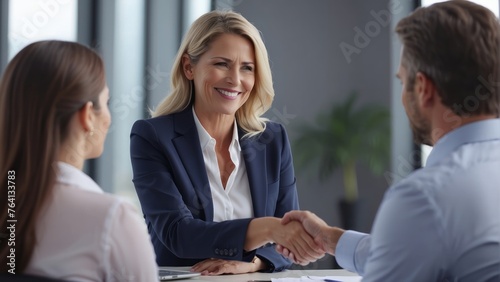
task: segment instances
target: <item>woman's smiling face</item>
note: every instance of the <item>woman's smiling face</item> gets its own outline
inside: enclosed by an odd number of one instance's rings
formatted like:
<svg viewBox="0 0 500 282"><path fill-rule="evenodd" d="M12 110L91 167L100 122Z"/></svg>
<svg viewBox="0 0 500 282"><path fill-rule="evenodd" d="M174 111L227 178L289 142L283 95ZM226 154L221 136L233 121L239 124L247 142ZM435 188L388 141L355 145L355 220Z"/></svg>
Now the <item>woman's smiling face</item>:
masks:
<svg viewBox="0 0 500 282"><path fill-rule="evenodd" d="M208 51L204 53L196 64L192 64L187 56L184 61L184 71L187 78L194 81L195 95L195 108L198 115L208 116L224 114L233 116L236 112L247 100L255 84L255 61L254 48L252 42L242 36L234 34L222 34L215 38L211 43Z"/></svg>

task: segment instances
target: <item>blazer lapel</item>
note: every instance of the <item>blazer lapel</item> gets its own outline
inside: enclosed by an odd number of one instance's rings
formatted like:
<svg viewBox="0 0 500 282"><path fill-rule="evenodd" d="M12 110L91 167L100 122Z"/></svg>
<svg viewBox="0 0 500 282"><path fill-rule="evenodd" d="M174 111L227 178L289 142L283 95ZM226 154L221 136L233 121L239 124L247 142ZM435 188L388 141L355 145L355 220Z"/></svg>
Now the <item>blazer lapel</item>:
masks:
<svg viewBox="0 0 500 282"><path fill-rule="evenodd" d="M200 204L203 208L206 216L206 221L213 221L213 204L210 187L204 163L203 155L200 147L199 138L192 113L192 107L188 106L186 109L179 113L174 118L175 131L180 135L173 139L173 143L190 179L193 186L200 200Z"/></svg>
<svg viewBox="0 0 500 282"><path fill-rule="evenodd" d="M259 137L241 138L245 133L239 128L240 145L242 149L243 159L244 157L251 193L254 212L254 217L261 217L266 216L266 208L268 188L267 185L266 160L266 146L259 142Z"/></svg>

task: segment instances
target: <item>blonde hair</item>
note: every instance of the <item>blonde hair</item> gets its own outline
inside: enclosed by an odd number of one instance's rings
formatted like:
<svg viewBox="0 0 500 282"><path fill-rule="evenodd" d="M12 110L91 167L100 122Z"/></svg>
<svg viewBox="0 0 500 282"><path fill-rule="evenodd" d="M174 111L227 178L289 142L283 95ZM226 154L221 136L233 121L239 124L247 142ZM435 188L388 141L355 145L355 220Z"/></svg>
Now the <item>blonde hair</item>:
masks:
<svg viewBox="0 0 500 282"><path fill-rule="evenodd" d="M269 63L267 51L258 30L240 14L230 11L212 11L203 15L194 22L185 36L177 54L171 73L171 92L158 106L152 113L153 117L165 115L182 111L191 103L192 97L191 81L185 77L182 66L182 55L187 54L195 65L202 55L209 50L209 45L217 36L228 33L240 35L250 40L253 44L255 52L255 84L248 99L236 113L236 119L240 127L246 132L245 136L252 136L260 133L264 131L267 119L261 116L271 107L274 96L274 91L272 83L272 76Z"/></svg>

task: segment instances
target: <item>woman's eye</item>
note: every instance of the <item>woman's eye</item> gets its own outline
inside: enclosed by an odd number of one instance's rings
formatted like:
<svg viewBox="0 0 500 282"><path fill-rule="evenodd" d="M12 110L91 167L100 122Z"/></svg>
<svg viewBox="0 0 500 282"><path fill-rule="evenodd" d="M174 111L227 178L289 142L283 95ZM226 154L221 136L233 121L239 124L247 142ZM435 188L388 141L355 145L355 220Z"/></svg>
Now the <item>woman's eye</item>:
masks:
<svg viewBox="0 0 500 282"><path fill-rule="evenodd" d="M244 66L243 69L249 71L253 71L253 67L248 65L249 66Z"/></svg>
<svg viewBox="0 0 500 282"><path fill-rule="evenodd" d="M226 67L229 65L225 62L218 62L214 64L217 66L222 66Z"/></svg>

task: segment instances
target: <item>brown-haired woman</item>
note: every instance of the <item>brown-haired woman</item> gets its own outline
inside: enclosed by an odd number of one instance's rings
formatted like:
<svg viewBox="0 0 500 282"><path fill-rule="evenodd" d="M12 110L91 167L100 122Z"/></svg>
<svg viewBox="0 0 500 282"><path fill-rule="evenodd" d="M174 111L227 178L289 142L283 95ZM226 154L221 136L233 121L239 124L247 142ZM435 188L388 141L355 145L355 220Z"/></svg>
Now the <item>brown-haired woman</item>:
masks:
<svg viewBox="0 0 500 282"><path fill-rule="evenodd" d="M25 273L77 281L157 281L157 269L154 253L143 221L130 203L109 194L105 194L95 182L81 171L85 159L98 157L102 154L105 137L111 122L108 106L109 92L106 83L103 61L95 52L78 43L58 41L42 41L28 45L15 56L5 70L0 85L0 172L4 183L1 187L0 233L8 236L0 242L1 273Z"/></svg>

